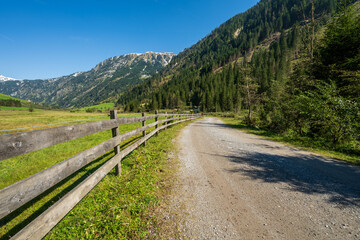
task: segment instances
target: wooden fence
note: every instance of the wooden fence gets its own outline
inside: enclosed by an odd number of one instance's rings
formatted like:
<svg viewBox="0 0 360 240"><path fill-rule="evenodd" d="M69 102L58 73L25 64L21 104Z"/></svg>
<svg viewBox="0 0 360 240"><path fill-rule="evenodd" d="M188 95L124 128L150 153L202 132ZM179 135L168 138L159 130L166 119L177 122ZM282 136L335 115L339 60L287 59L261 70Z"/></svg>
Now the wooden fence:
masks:
<svg viewBox="0 0 360 240"><path fill-rule="evenodd" d="M11 239L40 239L46 235L71 209L85 197L88 192L92 189L115 167L117 174L121 174L121 160L127 155L142 144L146 145L146 140L171 125L194 119L201 116L197 114L158 114L156 111L155 115L130 118L117 118L117 111L111 111L111 120L106 120L58 127L31 131L0 135L0 161L20 155L93 134L107 130L112 129L112 138L61 162L38 173L0 190L0 219L6 216L38 196L112 149L115 151L115 155L78 185L21 230ZM142 127L133 130L123 134L119 134L118 125L131 123L142 122ZM125 140L142 132L142 137L137 141L126 148L120 151L120 143ZM145 120L155 119L154 123L146 125ZM155 126L156 129L146 135L146 130ZM159 120L160 117L165 117L165 120Z"/></svg>

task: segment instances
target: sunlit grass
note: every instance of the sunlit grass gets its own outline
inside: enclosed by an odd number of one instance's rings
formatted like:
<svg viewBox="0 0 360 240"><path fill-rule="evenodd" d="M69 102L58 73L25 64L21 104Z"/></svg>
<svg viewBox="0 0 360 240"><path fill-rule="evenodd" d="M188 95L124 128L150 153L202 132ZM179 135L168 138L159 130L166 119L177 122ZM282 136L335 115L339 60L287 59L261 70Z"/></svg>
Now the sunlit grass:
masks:
<svg viewBox="0 0 360 240"><path fill-rule="evenodd" d="M27 102L27 101L20 99L9 96L4 94L0 93L0 100L17 100L21 102Z"/></svg>
<svg viewBox="0 0 360 240"><path fill-rule="evenodd" d="M8 110L13 111L29 111L29 107L12 107L4 106L0 106L0 110L4 110L4 111ZM32 112L33 111L44 111L44 109L33 108Z"/></svg>
<svg viewBox="0 0 360 240"><path fill-rule="evenodd" d="M88 109L94 109L104 111L109 110L115 107L115 104L113 103L101 103L103 104L99 104L91 106L81 108L78 110L82 110L84 111Z"/></svg>
<svg viewBox="0 0 360 240"><path fill-rule="evenodd" d="M172 146L170 139L174 136L177 127L160 134L163 137L149 140L149 143L153 142L154 144L141 150L137 150L137 158L130 157L123 161L123 177L119 178L112 173L104 179L105 185L97 185L98 190L90 193L93 198L106 202L114 198L118 198L126 195L126 201L134 208L126 209L127 213L121 213L129 217L126 224L115 225L111 228L121 227L121 235L108 235L112 236L136 236L141 237L147 234L148 218L134 213L147 211L158 193L159 175L163 172L153 173L160 167L165 168L166 153ZM111 138L111 130L105 131L23 155L9 159L0 162L0 189L19 181L94 146ZM13 235L69 191L113 156L112 150L91 163L32 201L0 221L0 239L6 239ZM8 112L0 116L0 120L8 123L8 128L24 127L32 124L39 125L62 121L76 120L99 116L98 114L47 111L43 114L39 112L35 114L19 111L15 114ZM96 229L102 226L96 219L92 221L93 216L84 218L90 225L79 224L79 220L74 220L72 228L67 225L56 229L51 238L59 238L54 236L60 234L59 239L67 239L66 235L70 232L74 235L83 237L87 234L93 238L97 236L108 236L106 231L87 232L87 229L92 226ZM77 217L89 214L94 214L94 210L99 211L95 215L100 219L104 217L100 208L105 206L96 204L96 200L92 199L81 208L80 213L75 213ZM120 134L141 127L141 122L129 124L120 125L119 130ZM143 168L133 168L138 165L139 158L148 161L154 161L155 166L146 162L145 168L153 169L148 173ZM141 136L140 133L122 144L122 148ZM109 221L120 218L112 215L107 217ZM135 181L135 185L128 186L127 181ZM130 187L131 191L118 192L125 188ZM132 114L125 117L141 116L139 114ZM148 124L155 121L151 119L146 122ZM115 184L122 184L118 189ZM115 203L114 201L112 206L116 209ZM146 132L149 132L155 128L151 128ZM113 196L114 188L117 190ZM104 119L110 119L106 115ZM155 186L153 181L157 182ZM73 215L72 211L69 216ZM70 231L70 227L74 232Z"/></svg>
<svg viewBox="0 0 360 240"><path fill-rule="evenodd" d="M39 111L35 110L34 112L24 111L0 110L0 130L16 129L21 128L30 127L34 127L26 130L40 129L36 126L72 121L85 120L82 122L89 121L95 121L104 120L110 118L104 113L95 113L75 112L77 113L66 111L53 111L45 110ZM16 131L0 132L0 134L4 134L14 132L23 131L25 130L18 130ZM64 123L55 126L74 124L76 123ZM52 125L48 127L56 127ZM43 126L39 128L44 128Z"/></svg>
<svg viewBox="0 0 360 240"><path fill-rule="evenodd" d="M152 232L157 231L161 231L161 225L158 220L160 218L153 211L160 205L163 200L164 189L168 187L167 179L172 176L173 170L169 164L167 155L173 148L172 140L181 126L175 126L167 130L160 133L158 137L154 137L149 140L146 147L140 147L122 161L122 177L117 177L113 172L109 174L49 233L44 239L148 239Z"/></svg>

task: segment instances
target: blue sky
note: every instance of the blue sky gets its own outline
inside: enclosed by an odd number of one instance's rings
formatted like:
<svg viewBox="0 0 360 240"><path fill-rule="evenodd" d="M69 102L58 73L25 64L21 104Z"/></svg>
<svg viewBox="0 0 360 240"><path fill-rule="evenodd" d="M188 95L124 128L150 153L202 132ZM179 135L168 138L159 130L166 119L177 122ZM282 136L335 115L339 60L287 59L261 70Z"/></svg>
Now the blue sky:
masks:
<svg viewBox="0 0 360 240"><path fill-rule="evenodd" d="M148 51L178 53L196 43L225 21L237 14L245 11L258 2L257 0L116 0L0 0L0 74L9 77L20 79L39 79L57 77L80 71L88 71L98 63L110 57L130 53L140 53Z"/></svg>

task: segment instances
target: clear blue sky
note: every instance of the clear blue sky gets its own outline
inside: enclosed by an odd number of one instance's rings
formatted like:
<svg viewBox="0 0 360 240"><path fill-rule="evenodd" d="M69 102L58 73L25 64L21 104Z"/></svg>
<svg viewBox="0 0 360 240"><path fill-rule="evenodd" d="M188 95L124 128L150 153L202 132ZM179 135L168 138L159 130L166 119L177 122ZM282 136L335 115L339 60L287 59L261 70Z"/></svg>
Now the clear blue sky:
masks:
<svg viewBox="0 0 360 240"><path fill-rule="evenodd" d="M98 63L110 57L134 52L139 53L149 51L178 53L196 43L225 21L237 14L245 11L258 2L257 0L116 0L0 0L0 74L9 77L20 79L39 79L63 76L76 72L90 70Z"/></svg>

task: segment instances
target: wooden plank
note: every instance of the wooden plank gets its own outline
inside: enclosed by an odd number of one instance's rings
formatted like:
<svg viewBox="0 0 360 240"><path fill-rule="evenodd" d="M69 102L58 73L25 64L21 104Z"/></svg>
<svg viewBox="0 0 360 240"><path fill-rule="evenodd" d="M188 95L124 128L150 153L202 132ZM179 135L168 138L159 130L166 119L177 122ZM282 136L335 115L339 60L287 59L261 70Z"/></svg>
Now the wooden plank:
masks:
<svg viewBox="0 0 360 240"><path fill-rule="evenodd" d="M116 175L118 175L118 177L121 173L121 159L116 166L115 168L116 170ZM112 129L112 137L115 137L119 135L119 128L117 127L113 128ZM117 119L117 110L111 110L110 113L110 118L113 119ZM120 151L120 145L118 145L114 147L114 153L115 155L119 153Z"/></svg>
<svg viewBox="0 0 360 240"><path fill-rule="evenodd" d="M74 125L62 126L58 127L24 132L0 135L0 161L6 159L34 151L64 142L72 140L110 129L122 124L138 122L154 118L153 114L152 116L132 118L122 118L85 123Z"/></svg>
<svg viewBox="0 0 360 240"><path fill-rule="evenodd" d="M187 114L173 114L175 113L171 114L166 113L164 114L158 114L159 117L164 117L169 116L167 117L172 116L182 116Z"/></svg>
<svg viewBox="0 0 360 240"><path fill-rule="evenodd" d="M156 129L138 141L134 143L116 155L108 161L92 174L76 187L68 193L29 224L14 236L13 235L12 239L40 239L44 237L70 210L86 196L88 192L95 187L120 160L131 152L139 146L145 141L167 126L163 126ZM169 126L183 122L188 120L180 120L166 125ZM135 130L143 130L142 128L141 128ZM145 126L149 127L154 124ZM155 122L156 125L159 122Z"/></svg>
<svg viewBox="0 0 360 240"><path fill-rule="evenodd" d="M155 116L156 114L155 121L156 123L158 120L158 110L155 110ZM157 129L159 125L158 124L154 127ZM156 133L158 136L158 131Z"/></svg>
<svg viewBox="0 0 360 240"><path fill-rule="evenodd" d="M142 126L144 127L146 125L146 121L142 121ZM142 133L144 138L146 135L146 131L142 131L144 132ZM142 117L146 116L145 115L145 113L142 113ZM146 141L144 141L143 145L146 146Z"/></svg>
<svg viewBox="0 0 360 240"><path fill-rule="evenodd" d="M154 127L157 123L156 122L120 135L114 138L108 140L82 152L53 166L27 178L0 190L0 219L17 209L55 185L94 160L107 152L123 141L131 137L136 135L149 128Z"/></svg>
<svg viewBox="0 0 360 240"><path fill-rule="evenodd" d="M119 154L107 161L107 162L87 178L80 184L68 193L62 198L44 212L14 236L10 239L41 239L74 207L75 207L77 203L81 201L81 199L85 197L89 191L95 187L107 174L111 169L115 167L119 160L120 154Z"/></svg>
<svg viewBox="0 0 360 240"><path fill-rule="evenodd" d="M172 125L187 121L188 120L181 120L173 123L167 124L169 125L164 125L160 127L157 128L148 134L144 137L140 139L136 142L131 145L122 151L121 152L122 158L123 158L133 151L135 149L141 145L144 142L150 138L154 135L158 133L158 132L166 127L168 127ZM157 122L154 123L160 123L161 121ZM162 121L164 121L163 119Z"/></svg>

